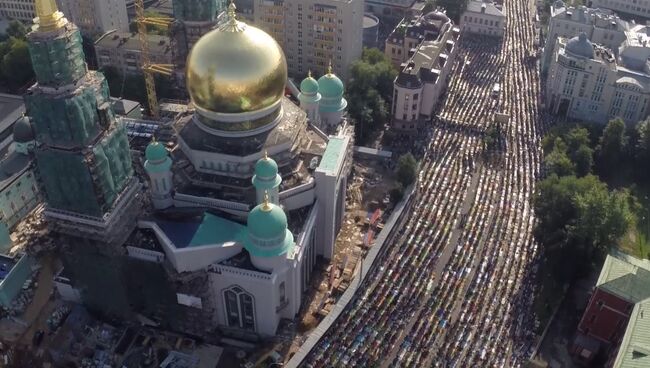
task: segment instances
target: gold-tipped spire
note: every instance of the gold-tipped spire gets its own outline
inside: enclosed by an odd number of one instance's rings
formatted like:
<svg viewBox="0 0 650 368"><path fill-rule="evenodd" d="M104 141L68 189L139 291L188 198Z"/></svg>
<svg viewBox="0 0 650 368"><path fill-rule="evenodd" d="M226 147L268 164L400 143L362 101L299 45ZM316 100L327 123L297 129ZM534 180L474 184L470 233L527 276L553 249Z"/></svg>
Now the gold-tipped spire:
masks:
<svg viewBox="0 0 650 368"><path fill-rule="evenodd" d="M261 208L264 212L268 212L272 210L272 207L269 201L269 198L268 191L265 190L264 199L264 201Z"/></svg>
<svg viewBox="0 0 650 368"><path fill-rule="evenodd" d="M243 32L246 27L245 23L237 21L236 11L237 7L234 3L234 0L231 0L228 6L227 11L227 16L225 22L218 28L222 31L227 32Z"/></svg>
<svg viewBox="0 0 650 368"><path fill-rule="evenodd" d="M34 20L35 24L34 29L36 31L42 31L46 32L56 30L62 28L67 22L67 21L63 13L59 11L55 0L35 0L35 8L37 16Z"/></svg>
<svg viewBox="0 0 650 368"><path fill-rule="evenodd" d="M266 160L267 160L269 159L268 152L267 150L264 150L264 157L262 157Z"/></svg>
<svg viewBox="0 0 650 368"><path fill-rule="evenodd" d="M310 68L308 71L308 78L312 78L312 73Z"/></svg>
<svg viewBox="0 0 650 368"><path fill-rule="evenodd" d="M333 74L332 66L332 62L330 58L327 71L327 75L330 76Z"/></svg>

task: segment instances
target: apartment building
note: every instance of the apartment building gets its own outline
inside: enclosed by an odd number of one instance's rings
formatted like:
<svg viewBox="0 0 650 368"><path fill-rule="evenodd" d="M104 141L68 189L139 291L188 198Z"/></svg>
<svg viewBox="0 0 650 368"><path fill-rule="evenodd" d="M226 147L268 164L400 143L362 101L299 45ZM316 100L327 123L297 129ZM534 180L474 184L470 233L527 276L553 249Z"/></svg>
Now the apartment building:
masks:
<svg viewBox="0 0 650 368"><path fill-rule="evenodd" d="M117 30L123 32L129 31L129 22L127 12L126 0L57 0L60 9L66 16L69 20L77 25L81 31L83 35L91 37L101 35L111 30Z"/></svg>
<svg viewBox="0 0 650 368"><path fill-rule="evenodd" d="M133 34L128 32L119 32L114 30L108 32L99 38L95 43L95 49L99 68L108 67L114 67L126 74L136 74L141 73L142 63L140 42L137 34ZM153 64L172 64L173 55L169 39L169 37L157 35L148 35L150 60Z"/></svg>
<svg viewBox="0 0 650 368"><path fill-rule="evenodd" d="M310 69L315 75L323 75L327 73L328 66L331 60L333 70L344 80L348 79L350 64L361 57L362 50L364 9L362 0L255 0L253 11L254 24L274 37L283 48L286 55L290 75L302 79Z"/></svg>
<svg viewBox="0 0 650 368"><path fill-rule="evenodd" d="M0 16L11 19L19 20L25 22L31 22L36 17L35 12L34 4L34 0L0 0Z"/></svg>

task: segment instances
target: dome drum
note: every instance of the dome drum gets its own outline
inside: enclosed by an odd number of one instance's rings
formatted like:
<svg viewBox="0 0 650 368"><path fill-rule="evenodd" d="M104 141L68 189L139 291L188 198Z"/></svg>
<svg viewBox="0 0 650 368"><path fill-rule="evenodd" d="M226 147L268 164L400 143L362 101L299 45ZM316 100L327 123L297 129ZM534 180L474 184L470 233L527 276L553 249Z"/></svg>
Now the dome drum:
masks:
<svg viewBox="0 0 650 368"><path fill-rule="evenodd" d="M236 114L231 114L215 113L195 106L197 113L195 116L195 120L202 129L210 134L228 136L245 136L254 135L273 128L281 121L283 110L281 100L269 107L256 112Z"/></svg>

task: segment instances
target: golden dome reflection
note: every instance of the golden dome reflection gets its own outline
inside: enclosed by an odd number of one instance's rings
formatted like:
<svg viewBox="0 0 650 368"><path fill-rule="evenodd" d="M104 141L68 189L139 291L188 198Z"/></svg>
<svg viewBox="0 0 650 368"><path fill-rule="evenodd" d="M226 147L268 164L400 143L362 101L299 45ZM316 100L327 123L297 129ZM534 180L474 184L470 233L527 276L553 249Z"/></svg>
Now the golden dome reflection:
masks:
<svg viewBox="0 0 650 368"><path fill-rule="evenodd" d="M287 75L287 66L284 54L277 42L268 34L259 29L236 20L233 13L226 22L202 37L194 46L189 55L187 65L187 88L193 103L199 108L218 113L238 113L255 111L271 106L283 97Z"/></svg>

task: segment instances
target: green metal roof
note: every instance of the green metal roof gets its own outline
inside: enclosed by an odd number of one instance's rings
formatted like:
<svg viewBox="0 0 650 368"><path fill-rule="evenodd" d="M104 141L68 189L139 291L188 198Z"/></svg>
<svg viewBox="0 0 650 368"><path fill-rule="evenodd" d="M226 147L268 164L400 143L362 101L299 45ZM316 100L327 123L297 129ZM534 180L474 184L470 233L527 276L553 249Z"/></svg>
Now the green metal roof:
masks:
<svg viewBox="0 0 650 368"><path fill-rule="evenodd" d="M248 229L251 235L263 240L274 239L283 234L287 227L287 218L283 210L279 206L269 203L270 210L264 210L264 203L257 206L248 214Z"/></svg>
<svg viewBox="0 0 650 368"><path fill-rule="evenodd" d="M268 190L276 187L279 186L282 180L280 176L277 173L273 179L267 179L269 180L262 179L256 175L253 176L252 182L255 188L258 189Z"/></svg>
<svg viewBox="0 0 650 368"><path fill-rule="evenodd" d="M607 256L601 271L596 287L627 300L632 303L637 303L650 297L650 261L644 260L640 260L620 252L615 252Z"/></svg>
<svg viewBox="0 0 650 368"><path fill-rule="evenodd" d="M344 87L343 83L336 75L332 74L326 74L319 78L318 83L319 91L323 97L338 97L342 96L344 91Z"/></svg>
<svg viewBox="0 0 650 368"><path fill-rule="evenodd" d="M337 168L339 160L345 153L345 139L341 137L330 137L328 144L320 162L318 169L320 171L324 171L331 174Z"/></svg>
<svg viewBox="0 0 650 368"><path fill-rule="evenodd" d="M650 367L650 298L636 304L630 317L626 331L613 366L615 368L645 368Z"/></svg>
<svg viewBox="0 0 650 368"><path fill-rule="evenodd" d="M170 169L172 165L172 160L168 157L166 157L165 160L159 163L153 163L149 160L145 161L145 165L144 166L148 173L164 172L170 170Z"/></svg>
<svg viewBox="0 0 650 368"><path fill-rule="evenodd" d="M310 94L314 94L318 92L319 86L318 81L309 75L308 77L303 80L300 85L300 91L304 93Z"/></svg>
<svg viewBox="0 0 650 368"><path fill-rule="evenodd" d="M151 161L159 161L164 159L168 156L168 152L164 145L156 141L152 141L154 142L149 143L145 150L145 154L146 160Z"/></svg>
<svg viewBox="0 0 650 368"><path fill-rule="evenodd" d="M278 166L276 161L269 157L265 157L259 160L258 160L255 166L255 175L261 178L266 178L264 179L273 178L278 174Z"/></svg>
<svg viewBox="0 0 650 368"><path fill-rule="evenodd" d="M246 227L238 223L214 215L208 212L205 212L200 222L157 221L158 225L173 243L175 247L180 249L184 248L227 243L228 242L240 242L246 238Z"/></svg>

